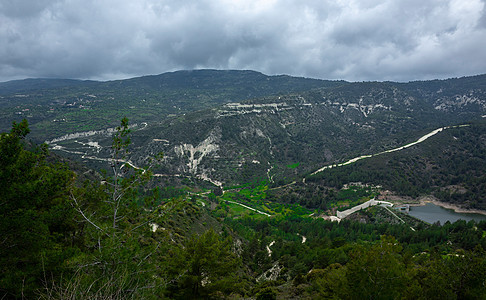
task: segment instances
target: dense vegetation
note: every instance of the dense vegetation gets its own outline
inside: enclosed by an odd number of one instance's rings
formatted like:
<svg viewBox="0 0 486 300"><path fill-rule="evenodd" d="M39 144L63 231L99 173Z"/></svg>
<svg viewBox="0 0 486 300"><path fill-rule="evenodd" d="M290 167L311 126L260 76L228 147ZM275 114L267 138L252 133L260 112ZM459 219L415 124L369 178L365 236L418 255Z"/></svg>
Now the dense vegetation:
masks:
<svg viewBox="0 0 486 300"><path fill-rule="evenodd" d="M455 203L467 208L486 209L486 177L483 172L486 168L486 122L483 120L473 123L469 126L449 129L421 144L399 152L389 153L363 160L350 165L328 170L307 178L307 182L315 182L321 185L339 187L349 182L360 182L381 185L401 195L415 196L432 194L442 201Z"/></svg>
<svg viewBox="0 0 486 300"><path fill-rule="evenodd" d="M12 120L28 119L32 130L31 139L38 141L49 141L54 150L84 163L89 162L92 169L109 168L100 164L109 157L110 138L107 132L52 141L66 134L72 134L115 127L119 119L128 115L137 126L133 128L134 159L137 166L145 166L147 158L158 152L165 152L164 164L156 171L160 174L206 178L229 184L241 184L262 179L290 182L323 164L342 161L359 155L376 153L407 143L436 128L476 120L486 113L485 75L444 80L405 83L383 82L356 82L330 81L284 76L267 76L253 71L233 71L200 70L196 71L182 71L109 82L83 82L63 80L29 80L0 83L0 129L7 131ZM241 106L227 104L239 102ZM94 144L101 147L88 147Z"/></svg>
<svg viewBox="0 0 486 300"><path fill-rule="evenodd" d="M40 141L79 131L98 130L116 126L118 121L123 117L129 115L134 123L146 122L153 123L160 122L165 118L234 101L302 91L318 87L328 87L345 84L341 81L330 81L284 76L269 76L253 71L232 71L197 70L173 72L124 80L102 82L55 79L29 79L0 83L0 130L8 130L12 120L20 121L25 117L30 123L34 139Z"/></svg>
<svg viewBox="0 0 486 300"><path fill-rule="evenodd" d="M378 207L362 213L368 222L345 220L338 224L309 216L309 211L296 204L281 204L279 190L271 190L264 181L208 193L196 193L190 190L148 189L151 165L145 170L136 170L119 160L112 163L113 175L105 177L102 182L91 180L81 183L66 165L47 162L48 153L45 146L34 147L24 141L28 131L27 122L14 123L10 133L3 133L0 138L1 217L0 230L2 241L0 260L1 273L0 282L2 297L55 299L62 298L227 298L255 297L259 299L291 298L394 299L440 298L481 299L486 293L486 222L478 223L461 221L441 226L416 223L413 231L408 224L392 224L386 221L386 211ZM113 139L112 154L119 159L126 157L130 145L128 123L123 119ZM345 199L362 199L373 195L374 189L353 187L336 194L329 203L340 203ZM268 212L271 217L231 205L231 201L242 203Z"/></svg>
<svg viewBox="0 0 486 300"><path fill-rule="evenodd" d="M2 272L0 286L10 294L20 296L22 290L31 291L38 288L44 274L60 275L64 270L62 262L70 258L76 251L75 246L79 241L75 233L76 223L75 213L69 205L68 199L73 173L61 165L47 164L45 160L48 149L44 146L26 151L21 141L29 132L26 120L18 124L14 124L10 133L3 133L0 137L0 209L1 213L0 224L1 245L0 250L0 261Z"/></svg>
<svg viewBox="0 0 486 300"><path fill-rule="evenodd" d="M134 129L134 163L139 166L146 164L145 159L160 151L165 153L164 163L156 172L160 174L206 178L232 185L242 184L256 180L274 180L279 184L291 182L325 164L339 162L365 154L374 154L406 144L439 127L455 125L480 119L486 112L486 96L484 92L484 76L444 81L403 84L384 82L345 83L341 82L322 82L323 86L303 91L291 92L283 84L281 93L268 94L258 98L248 99L243 96L226 99L225 105L208 104L203 110L183 111L169 118L163 118L163 114L153 123L147 117L148 126L141 125ZM52 146L75 159L97 164L104 158L109 157L109 136L100 134L51 142ZM154 113L158 109L154 106L146 109L145 113ZM256 86L263 86L263 77L255 81ZM95 142L102 147L95 148L85 146ZM120 111L124 112L126 106L121 106Z"/></svg>
<svg viewBox="0 0 486 300"><path fill-rule="evenodd" d="M0 298L83 299L239 299L324 299L483 299L486 294L486 221L428 224L403 213L379 206L363 209L337 222L330 222L331 215L372 199L398 195L416 201L417 196L428 196L467 208L486 209L486 120L486 75L455 79L406 83L326 81L285 76L266 76L257 72L201 70L177 72L110 82L40 79L0 83L0 130L8 131L0 136ZM50 146L63 158L48 152L48 146L34 143L68 133L113 127L127 114L139 125L130 127L126 118L113 130L51 142ZM414 146L391 153L380 153L414 141L438 127L463 124L467 126L449 128ZM341 163L357 156L378 154L371 157L310 175L324 165Z"/></svg>

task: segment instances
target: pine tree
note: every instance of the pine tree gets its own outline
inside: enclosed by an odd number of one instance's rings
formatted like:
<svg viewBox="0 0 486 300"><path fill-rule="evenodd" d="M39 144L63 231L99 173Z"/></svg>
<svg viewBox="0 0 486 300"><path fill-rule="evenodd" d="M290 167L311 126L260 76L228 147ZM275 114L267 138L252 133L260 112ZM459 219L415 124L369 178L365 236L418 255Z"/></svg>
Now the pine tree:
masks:
<svg viewBox="0 0 486 300"><path fill-rule="evenodd" d="M14 122L10 133L1 133L0 138L0 268L0 297L31 297L48 282L60 274L64 267L63 261L75 253L74 243L76 226L73 222L73 212L70 208L69 201L69 194L73 181L74 174L65 165L46 163L47 148L45 144L37 148L30 146L31 150L26 150L28 143L24 140L29 131L27 120L18 123Z"/></svg>

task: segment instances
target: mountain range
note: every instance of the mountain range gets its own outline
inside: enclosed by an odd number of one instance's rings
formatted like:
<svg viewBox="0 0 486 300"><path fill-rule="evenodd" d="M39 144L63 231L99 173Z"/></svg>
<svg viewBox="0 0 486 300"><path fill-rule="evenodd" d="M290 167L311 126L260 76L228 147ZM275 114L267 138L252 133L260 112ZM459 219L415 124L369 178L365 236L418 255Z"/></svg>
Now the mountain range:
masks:
<svg viewBox="0 0 486 300"><path fill-rule="evenodd" d="M389 209L390 204L419 203L421 198L434 199L467 209L486 211L486 75L409 83L329 81L285 76L269 76L251 71L194 70L106 82L53 79L32 79L0 83L0 128L3 132L0 137L0 204L0 266L9 272L0 272L0 294L9 298L226 299L404 298L483 299L485 294L486 222L427 223L400 211ZM351 208L356 212L346 217L337 213ZM372 202L386 204L359 209Z"/></svg>
<svg viewBox="0 0 486 300"><path fill-rule="evenodd" d="M330 81L286 76L268 76L252 71L195 70L175 72L116 81L103 82L49 79L34 79L1 83L0 87L3 127L15 119L27 117L33 133L31 138L48 142L53 149L96 168L107 168L107 161L111 154L111 134L122 116L128 117L132 125L132 145L130 162L139 168L147 165L150 158L161 152L165 155L163 162L154 172L159 175L197 178L222 186L266 179L270 184L284 184L302 177L325 165L342 162L357 156L374 154L414 141L427 132L440 127L460 124L481 119L486 113L486 75L443 80L421 81L407 83Z"/></svg>

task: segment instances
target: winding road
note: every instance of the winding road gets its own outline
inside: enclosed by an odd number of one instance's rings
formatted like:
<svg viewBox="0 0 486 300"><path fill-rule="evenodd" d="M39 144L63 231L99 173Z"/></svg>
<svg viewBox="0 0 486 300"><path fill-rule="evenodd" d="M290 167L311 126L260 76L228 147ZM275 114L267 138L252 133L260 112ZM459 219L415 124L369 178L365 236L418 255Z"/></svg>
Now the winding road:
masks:
<svg viewBox="0 0 486 300"><path fill-rule="evenodd" d="M311 174L314 175L328 169L345 166L356 162L360 160L369 158L387 153L399 151L405 149L423 142L429 138L446 129L471 126L466 124L467 125L447 126L436 129L421 137L416 141L400 147L380 152L376 154L359 156L360 157L353 158L343 163L324 166ZM94 156L88 156L87 153L69 150L66 149L62 146L55 144L56 142L99 134L110 134L115 129L110 128L105 130L99 131L82 132L63 136L46 142L52 146L53 146L53 150L64 151L69 153L81 155L83 159L95 160L112 162L115 160L111 158L101 158ZM260 211L243 204L228 200L226 201L243 207L268 217L272 216L270 214ZM135 166L131 161L119 159L117 161L128 164L135 169L143 170L145 169ZM200 179L212 182L214 184L222 187L222 183L213 181L206 177L200 176ZM179 174L175 175L159 174L153 174L154 176L159 177L171 176L186 177ZM267 172L267 175L271 181L273 181L269 173L273 167L272 165ZM276 189L295 184L295 181L284 186L273 188L271 189ZM143 129L148 125L145 122L140 125L144 125ZM89 145L92 146L96 146L101 147L98 145ZM342 218L335 218L339 220ZM134 127L139 124L135 124ZM303 180L305 183L305 178Z"/></svg>
<svg viewBox="0 0 486 300"><path fill-rule="evenodd" d="M359 160L360 160L388 153L399 151L405 149L423 142L429 138L442 131L446 129L462 127L467 127L471 125L458 125L456 126L451 126L443 127L436 129L429 133L421 137L416 141L394 149L384 151L376 154L370 155L366 155L354 158L340 164L328 165L321 168L310 174L314 175L323 171L327 169L339 167L351 164Z"/></svg>
<svg viewBox="0 0 486 300"><path fill-rule="evenodd" d="M258 213L266 216L268 217L272 216L270 214L263 212L248 206L234 201L228 200L225 201L231 203L238 205L239 205L250 210L254 211Z"/></svg>

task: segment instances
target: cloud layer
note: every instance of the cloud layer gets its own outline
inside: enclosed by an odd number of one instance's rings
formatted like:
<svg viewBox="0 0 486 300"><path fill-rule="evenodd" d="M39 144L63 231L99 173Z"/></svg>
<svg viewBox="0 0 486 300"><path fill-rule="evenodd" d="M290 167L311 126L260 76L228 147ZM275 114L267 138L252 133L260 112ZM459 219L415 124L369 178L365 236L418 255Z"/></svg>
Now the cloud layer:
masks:
<svg viewBox="0 0 486 300"><path fill-rule="evenodd" d="M252 69L268 74L287 74L328 79L363 80L410 80L453 77L486 73L486 0L337 0L188 0L184 1L148 0L35 0L0 0L0 81L29 77L61 77L91 79L111 79L158 73L180 69L210 68L225 69Z"/></svg>

